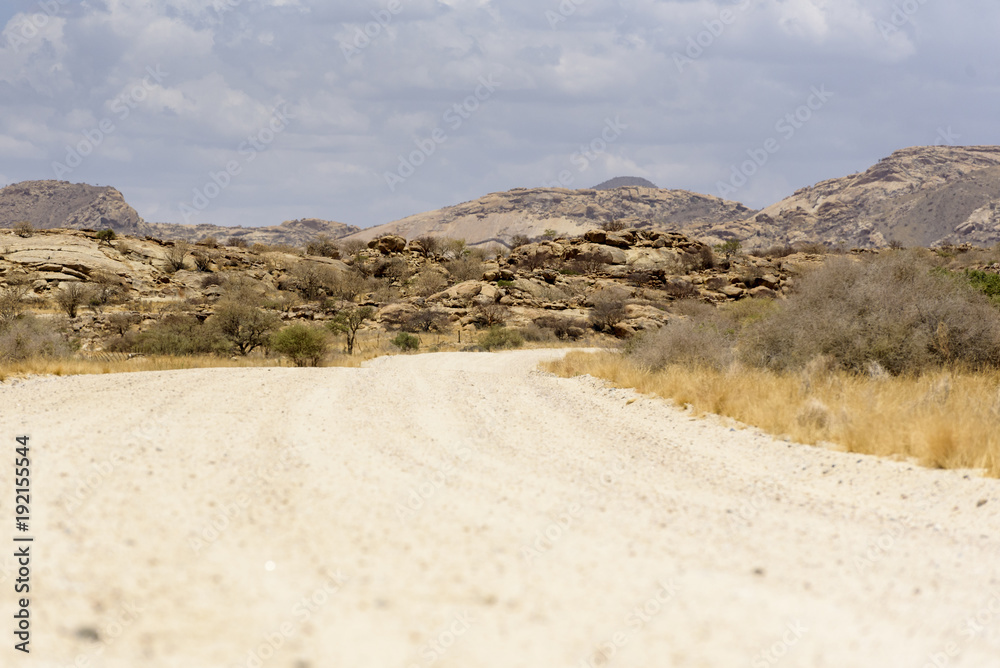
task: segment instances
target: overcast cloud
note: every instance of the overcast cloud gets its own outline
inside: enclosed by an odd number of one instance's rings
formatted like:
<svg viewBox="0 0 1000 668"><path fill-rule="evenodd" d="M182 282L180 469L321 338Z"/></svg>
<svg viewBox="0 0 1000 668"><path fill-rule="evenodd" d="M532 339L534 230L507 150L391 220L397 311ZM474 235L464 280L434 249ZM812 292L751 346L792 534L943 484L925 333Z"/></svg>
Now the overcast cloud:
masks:
<svg viewBox="0 0 1000 668"><path fill-rule="evenodd" d="M511 188L563 184L585 188L617 175L643 176L666 188L686 188L762 207L814 182L859 171L898 148L938 143L995 144L1000 59L993 34L1000 23L1000 4L990 0L738 0L734 2L627 0L394 0L325 2L318 0L7 0L0 11L0 184L49 178L116 186L147 221L265 225L303 216L369 226Z"/></svg>

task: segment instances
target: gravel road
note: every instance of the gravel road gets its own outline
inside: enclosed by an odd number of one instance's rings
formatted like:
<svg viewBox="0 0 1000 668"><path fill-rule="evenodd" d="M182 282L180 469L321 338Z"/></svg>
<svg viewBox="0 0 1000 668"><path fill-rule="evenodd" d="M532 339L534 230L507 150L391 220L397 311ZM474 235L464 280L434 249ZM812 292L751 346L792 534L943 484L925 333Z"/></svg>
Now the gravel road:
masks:
<svg viewBox="0 0 1000 668"><path fill-rule="evenodd" d="M0 521L9 522L0 559L0 617L7 620L1 666L375 668L649 667L1000 666L1000 481L788 443L585 378L559 379L535 370L539 362L562 354L549 350L491 354L454 353L381 358L360 369L226 369L24 380L0 384L0 427L8 473L0 477ZM14 436L31 436L31 654L13 650L14 580Z"/></svg>

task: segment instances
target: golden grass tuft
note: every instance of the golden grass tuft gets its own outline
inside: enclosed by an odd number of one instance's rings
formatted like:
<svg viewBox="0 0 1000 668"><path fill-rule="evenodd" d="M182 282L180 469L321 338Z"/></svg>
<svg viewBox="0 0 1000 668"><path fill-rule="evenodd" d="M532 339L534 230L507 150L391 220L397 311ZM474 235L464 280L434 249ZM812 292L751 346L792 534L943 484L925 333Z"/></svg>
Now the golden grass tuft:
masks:
<svg viewBox="0 0 1000 668"><path fill-rule="evenodd" d="M952 469L982 469L992 477L1000 476L1000 372L970 372L940 371L912 377L872 378L814 367L800 373L780 373L744 368L721 371L671 366L656 372L646 371L618 353L570 353L564 359L544 365L547 370L564 377L586 374L607 380L620 387L627 387L673 400L677 405L689 405L697 412L719 414L807 444L832 444L847 451L888 457L913 458L928 467Z"/></svg>

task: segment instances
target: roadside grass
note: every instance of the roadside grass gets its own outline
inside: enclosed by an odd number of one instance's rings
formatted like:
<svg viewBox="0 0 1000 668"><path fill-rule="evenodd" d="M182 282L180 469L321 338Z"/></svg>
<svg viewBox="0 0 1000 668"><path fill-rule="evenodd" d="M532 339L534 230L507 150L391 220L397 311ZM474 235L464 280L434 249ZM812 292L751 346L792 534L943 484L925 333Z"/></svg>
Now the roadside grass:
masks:
<svg viewBox="0 0 1000 668"><path fill-rule="evenodd" d="M543 368L564 378L587 374L615 384L668 399L680 406L689 406L699 414L717 414L802 443L838 448L848 452L915 460L927 467L949 469L983 469L988 476L1000 477L1000 372L931 371L918 375L875 378L820 367L795 372L780 372L736 366L726 370L672 364L653 372L618 353L571 353L560 361L543 364Z"/></svg>
<svg viewBox="0 0 1000 668"><path fill-rule="evenodd" d="M289 360L277 355L254 354L244 357L230 357L215 355L142 355L127 359L123 356L98 354L90 356L84 353L63 357L37 356L18 361L0 361L0 383L8 379L38 375L47 376L98 375L105 374L216 368L293 367ZM320 367L332 367L358 368L368 361L382 356L408 354L391 344L391 337L385 333L365 332L359 335L354 354L348 355L342 351L342 341L333 342ZM464 333L460 344L454 334L421 333L419 337L422 345L415 353L460 352L475 344L477 334ZM594 345L590 339L574 342L554 340L525 343L523 349L583 347Z"/></svg>

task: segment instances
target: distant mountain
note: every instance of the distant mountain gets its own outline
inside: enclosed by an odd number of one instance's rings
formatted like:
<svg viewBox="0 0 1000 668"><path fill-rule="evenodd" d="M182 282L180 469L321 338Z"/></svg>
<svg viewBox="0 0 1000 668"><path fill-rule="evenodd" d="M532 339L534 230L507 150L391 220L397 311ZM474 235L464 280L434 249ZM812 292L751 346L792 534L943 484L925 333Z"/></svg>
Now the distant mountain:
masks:
<svg viewBox="0 0 1000 668"><path fill-rule="evenodd" d="M593 188L595 190L609 190L621 187L633 187L656 188L658 187L646 179L639 177L615 177L598 185Z"/></svg>
<svg viewBox="0 0 1000 668"><path fill-rule="evenodd" d="M703 224L687 229L688 233L710 241L735 237L742 239L746 247L807 240L854 247L879 247L895 240L907 246L929 246L966 243L985 247L1000 242L1000 146L960 147L930 146L909 148L897 151L862 173L828 180L806 188L742 221L718 225Z"/></svg>
<svg viewBox="0 0 1000 668"><path fill-rule="evenodd" d="M522 188L491 194L473 201L408 217L394 222L362 230L348 238L366 240L385 234L395 234L411 239L426 235L444 236L464 239L471 244L485 243L494 240L506 242L516 235L536 237L551 229L561 236L577 236L604 223L621 220L631 227L675 230L696 223L715 223L746 218L756 213L739 203L681 190L667 190L643 187L621 187L610 190L544 188L526 189Z"/></svg>
<svg viewBox="0 0 1000 668"><path fill-rule="evenodd" d="M38 229L60 228L83 229L112 229L123 234L142 234L140 229L143 221L135 210L126 203L121 193L115 188L51 181L30 181L14 184L0 189L0 227L8 227L14 222L28 220Z"/></svg>
<svg viewBox="0 0 1000 668"><path fill-rule="evenodd" d="M27 181L0 188L0 227L9 227L15 222L27 220L40 229L113 229L117 234L194 241L213 235L221 240L225 238L240 238L249 243L279 244L302 246L321 234L335 239L357 232L360 228L339 223L314 219L287 221L278 226L262 227L230 227L214 225L185 225L166 223L148 223L126 202L121 192L113 188L71 183L60 181Z"/></svg>

